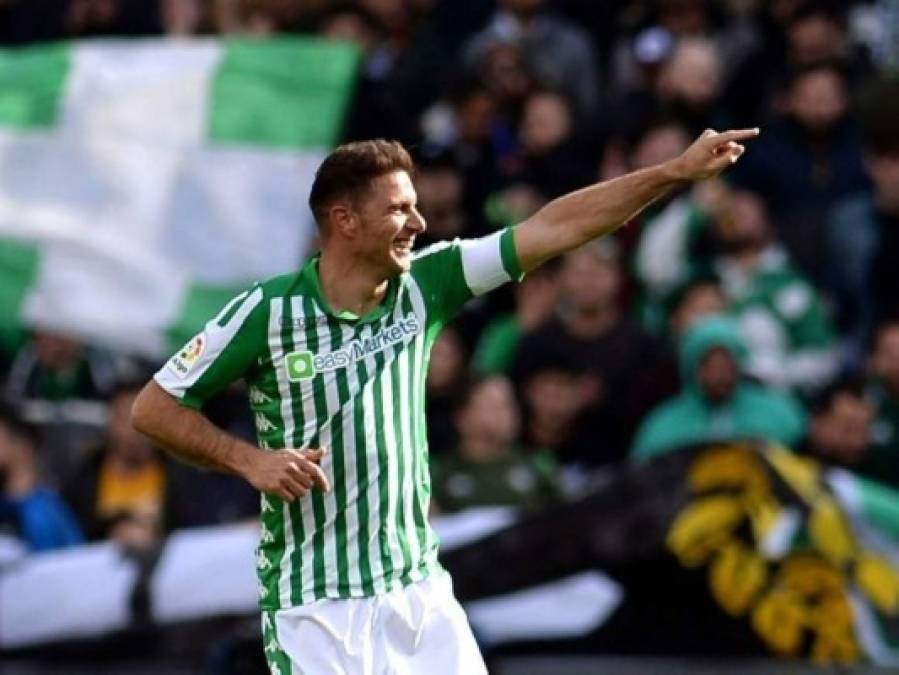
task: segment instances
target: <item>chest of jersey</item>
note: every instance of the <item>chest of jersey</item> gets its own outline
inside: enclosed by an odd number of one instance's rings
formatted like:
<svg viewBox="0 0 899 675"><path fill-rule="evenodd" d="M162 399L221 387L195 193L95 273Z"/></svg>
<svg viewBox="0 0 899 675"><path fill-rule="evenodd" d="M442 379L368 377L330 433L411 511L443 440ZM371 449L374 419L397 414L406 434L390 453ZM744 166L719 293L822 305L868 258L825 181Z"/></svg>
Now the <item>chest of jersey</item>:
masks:
<svg viewBox="0 0 899 675"><path fill-rule="evenodd" d="M321 442L321 436L350 433L360 437L371 435L355 428L378 410L399 406L408 416L423 403L421 390L426 368L425 317L401 294L392 310L376 320L365 322L343 321L324 313L306 297L272 300L268 353L260 356L250 380L250 401L253 408L260 444L272 447L301 447Z"/></svg>

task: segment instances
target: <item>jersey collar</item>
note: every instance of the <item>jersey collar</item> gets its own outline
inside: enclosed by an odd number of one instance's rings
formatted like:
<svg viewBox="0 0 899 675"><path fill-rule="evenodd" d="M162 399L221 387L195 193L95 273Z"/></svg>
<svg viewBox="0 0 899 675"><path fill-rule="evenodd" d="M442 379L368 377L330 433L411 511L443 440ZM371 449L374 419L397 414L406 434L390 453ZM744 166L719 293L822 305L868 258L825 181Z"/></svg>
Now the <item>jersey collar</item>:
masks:
<svg viewBox="0 0 899 675"><path fill-rule="evenodd" d="M399 278L393 278L388 281L388 288L385 297L381 303L366 314L361 317L347 310L336 311L330 306L325 297L321 285L318 269L320 254L315 254L306 262L301 271L301 276L311 289L314 298L318 305L327 315L343 321L368 323L378 320L394 308L399 285Z"/></svg>

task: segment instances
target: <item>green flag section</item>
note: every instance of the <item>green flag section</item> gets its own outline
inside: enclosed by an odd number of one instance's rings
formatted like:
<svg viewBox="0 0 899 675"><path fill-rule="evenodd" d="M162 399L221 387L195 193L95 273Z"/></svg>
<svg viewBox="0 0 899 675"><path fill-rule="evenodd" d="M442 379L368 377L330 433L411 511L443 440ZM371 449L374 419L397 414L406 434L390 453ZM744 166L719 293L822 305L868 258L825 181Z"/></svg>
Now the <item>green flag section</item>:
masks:
<svg viewBox="0 0 899 675"><path fill-rule="evenodd" d="M30 325L65 332L98 344L160 358L202 326L234 291L258 280L298 269L314 240L315 228L306 203L315 169L338 139L356 76L358 54L352 46L315 39L287 38L269 41L169 40L99 40L0 51L0 330L11 337Z"/></svg>
<svg viewBox="0 0 899 675"><path fill-rule="evenodd" d="M10 239L0 239L0 300L0 317L16 317L20 316L25 293L33 284L36 274L38 257L36 247ZM0 322L0 348L11 352L18 346L23 336L21 324L16 320L4 321Z"/></svg>
<svg viewBox="0 0 899 675"><path fill-rule="evenodd" d="M350 91L348 87L335 87L334 82L346 82L355 74L357 55L342 44L318 40L275 39L261 43L257 40L237 41L230 43L213 85L209 134L213 142L265 144L277 147L320 148L323 142L336 143Z"/></svg>
<svg viewBox="0 0 899 675"><path fill-rule="evenodd" d="M24 48L20 50L0 52L0 126L7 127L33 128L48 127L54 124L64 81L69 68L68 49L62 46Z"/></svg>

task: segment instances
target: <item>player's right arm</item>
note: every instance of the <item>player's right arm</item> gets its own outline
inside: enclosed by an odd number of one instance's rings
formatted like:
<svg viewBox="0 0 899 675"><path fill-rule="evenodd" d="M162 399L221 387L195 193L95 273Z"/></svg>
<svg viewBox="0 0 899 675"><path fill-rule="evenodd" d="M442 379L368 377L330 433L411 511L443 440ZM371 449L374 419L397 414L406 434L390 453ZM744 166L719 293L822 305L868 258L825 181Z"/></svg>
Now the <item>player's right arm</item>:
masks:
<svg viewBox="0 0 899 675"><path fill-rule="evenodd" d="M291 501L305 496L313 486L326 491L330 490L329 482L318 464L323 454L322 450L292 450L265 451L225 432L210 421L199 411L182 405L155 381L151 380L140 393L132 409L132 422L135 428L182 461L204 468L239 475L260 491Z"/></svg>
<svg viewBox="0 0 899 675"><path fill-rule="evenodd" d="M258 286L232 299L219 314L207 323L205 329L169 360L140 393L132 410L133 426L181 460L202 467L239 475L259 490L289 501L304 496L313 485L326 491L331 488L319 464L322 450L263 450L222 431L199 411L204 401L249 371L265 345L266 305L262 288Z"/></svg>

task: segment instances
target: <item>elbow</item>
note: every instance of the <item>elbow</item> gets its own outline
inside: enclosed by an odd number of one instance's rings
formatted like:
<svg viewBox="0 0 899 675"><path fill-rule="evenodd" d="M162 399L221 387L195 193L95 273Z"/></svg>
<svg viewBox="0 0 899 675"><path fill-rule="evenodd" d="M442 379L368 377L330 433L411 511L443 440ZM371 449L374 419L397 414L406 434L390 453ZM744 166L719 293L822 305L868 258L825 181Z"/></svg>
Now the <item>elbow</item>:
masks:
<svg viewBox="0 0 899 675"><path fill-rule="evenodd" d="M152 428L152 409L153 387L157 385L151 380L139 393L132 406L130 414L130 421L133 428L137 431L148 436Z"/></svg>

